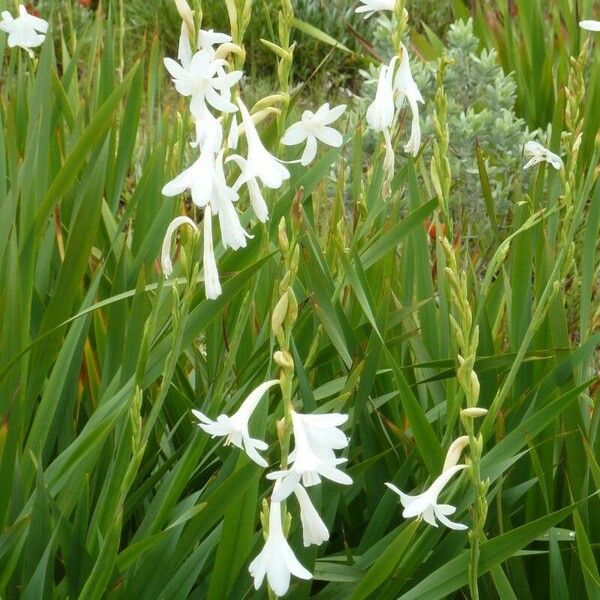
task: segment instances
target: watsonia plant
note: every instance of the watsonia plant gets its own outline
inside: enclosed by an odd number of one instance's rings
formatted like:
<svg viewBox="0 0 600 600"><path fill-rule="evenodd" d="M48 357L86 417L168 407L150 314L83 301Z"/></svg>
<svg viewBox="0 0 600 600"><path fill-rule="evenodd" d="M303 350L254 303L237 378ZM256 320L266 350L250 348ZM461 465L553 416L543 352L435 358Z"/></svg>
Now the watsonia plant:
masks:
<svg viewBox="0 0 600 600"><path fill-rule="evenodd" d="M294 90L290 77L294 54L293 5L282 1L277 34L269 43L278 77L271 98L253 108L240 127L245 80L218 90L217 103L236 100L237 112L209 110L225 134L220 144L209 145L187 98L175 97L163 69L161 39L149 38L131 63L118 1L91 14L83 30L60 27L63 15L42 14L51 23L44 41L29 54L0 36L0 235L4 242L0 256L0 595L4 598L209 598L265 598L288 587L280 567L264 560L292 555L289 598L409 599L478 596L482 598L596 597L600 578L595 552L599 539L598 388L592 360L600 341L595 285L600 205L597 144L581 152L590 125L585 72L595 40L568 61L569 75L554 112L551 147L565 165L558 172L543 160L535 166L528 188L516 191L509 232L492 226L489 240L462 240L450 216L453 192L443 86L436 89L436 140L418 140L419 102L402 36L410 21L402 2L391 3L396 60L385 68L391 82L391 121L386 98L343 139L344 148L321 144L312 164L277 163L290 174L277 189L259 186L270 218L259 219L248 180L240 183L233 209L247 235L243 249L228 248L215 226L212 253L219 270L220 294L206 298L206 209L182 192L165 198L162 187L206 152L223 163L223 188L232 189L241 173L233 151L248 161L250 145L290 161L302 159L311 133L329 126L317 109L294 125ZM245 45L260 43L243 33L258 3L228 0L231 29L214 75L221 78L244 68ZM164 273L158 260L170 222L183 215L200 228L182 229ZM191 48L210 3L191 8L179 0ZM304 489L297 481L314 482L308 450L339 480ZM582 281L575 299L580 322L574 331L563 301L574 278ZM369 156L363 143L364 125L381 124L382 147ZM407 159L402 166L386 164L386 137ZM421 141L434 145L434 164L424 164ZM233 446L257 449L258 462ZM281 486L293 487L295 499L282 498ZM304 149L279 143L303 137ZM487 194L485 164L481 165L482 193ZM206 434L228 436L229 447ZM320 447L316 428L329 433Z"/></svg>

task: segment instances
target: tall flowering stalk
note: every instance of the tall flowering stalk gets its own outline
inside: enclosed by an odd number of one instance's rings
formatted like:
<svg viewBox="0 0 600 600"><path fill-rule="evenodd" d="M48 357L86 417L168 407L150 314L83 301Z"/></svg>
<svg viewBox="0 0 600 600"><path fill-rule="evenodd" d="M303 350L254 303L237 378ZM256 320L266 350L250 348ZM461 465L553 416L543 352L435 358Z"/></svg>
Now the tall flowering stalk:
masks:
<svg viewBox="0 0 600 600"><path fill-rule="evenodd" d="M483 449L483 438L476 430L475 424L477 417L485 415L487 411L478 407L480 386L474 367L479 340L479 327L474 321L468 293L466 271L460 270L452 243L453 235L452 220L450 215L449 202L452 174L447 156L449 149L449 130L447 122L447 101L443 81L447 60L442 56L437 75L434 121L436 135L430 169L431 177L439 202L439 210L446 226L444 234L439 238L443 251L439 258L444 270L449 289L452 309L449 315L451 328L456 347L458 367L456 375L459 386L459 398L454 400L453 406L463 407L460 412L462 427L467 435L457 439L460 454L460 446L468 444L469 450L468 471L474 492L473 515L473 525L469 533L471 549L469 567L469 586L472 599L478 599L478 570L481 541L484 537L484 529L488 511L487 496L489 481L481 481L480 465ZM450 420L449 431L454 426Z"/></svg>

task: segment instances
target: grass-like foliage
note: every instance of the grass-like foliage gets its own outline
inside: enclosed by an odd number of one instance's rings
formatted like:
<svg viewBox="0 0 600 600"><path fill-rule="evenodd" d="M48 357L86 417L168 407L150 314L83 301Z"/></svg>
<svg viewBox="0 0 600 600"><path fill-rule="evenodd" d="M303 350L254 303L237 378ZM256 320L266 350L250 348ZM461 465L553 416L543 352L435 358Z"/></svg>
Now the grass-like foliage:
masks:
<svg viewBox="0 0 600 600"><path fill-rule="evenodd" d="M255 218L249 185L240 185L234 210L250 236L236 252L223 243L215 221L214 246L222 294L205 295L207 209L194 204L187 192L164 197L163 186L196 160L194 118L188 99L177 95L162 62L177 40L160 38L160 24L139 25L164 11L179 27L188 3L144 2L137 15L120 0L96 3L66 1L38 3L50 25L44 42L29 50L8 47L8 35L0 33L0 599L274 599L277 585L254 587L248 568L261 551L279 509L286 541L312 579L291 577L288 598L330 600L599 598L600 476L598 353L600 338L598 235L600 230L599 139L600 35L579 29L577 19L594 17L593 2L562 0L450 2L454 18L472 18L482 48L495 49L505 73L514 72L517 114L563 162L557 170L545 159L524 171L520 162L492 192L485 151L457 140L480 184L469 202L481 210L462 210L451 168L443 40L423 22L412 27L401 0L387 13L392 23L389 53L414 61L431 59L438 76L425 103L429 128L414 152L403 150L411 129L411 88L388 129L374 127L366 102L352 102L334 126L344 135L343 146L321 145L312 164L285 163L291 177L279 186L262 187L269 220ZM358 91L358 68L380 67L359 15L339 9L338 31L352 31L342 49L319 19L320 3L301 3L311 22L298 19L289 0L187 0L194 11L189 28L226 19L236 48L224 51L225 71L247 71L231 98L270 95L253 107L261 140L272 154L291 162L303 154L281 136L302 115L303 96L334 104L325 88L327 61L306 74L310 53L293 69L304 39L319 57L340 52ZM334 416L348 443L333 445L348 486L329 481L306 488L329 536L322 544L305 546L307 531L294 496L279 502L267 473L298 465L301 445L297 413ZM192 409L208 417L233 414L256 386L277 379L257 404L248 424L252 437L266 442L264 469L239 448L201 430ZM457 508L450 519L469 530L450 530L428 512L406 514L391 486L415 497L445 472L449 476L438 501ZM164 236L173 217L186 214L200 229L181 228L170 249L174 273L165 278L160 260ZM245 156L251 140L246 122L236 150ZM240 169L225 160L225 175L231 187ZM16 4L0 0L0 8L15 14ZM244 64L257 55L267 64Z"/></svg>

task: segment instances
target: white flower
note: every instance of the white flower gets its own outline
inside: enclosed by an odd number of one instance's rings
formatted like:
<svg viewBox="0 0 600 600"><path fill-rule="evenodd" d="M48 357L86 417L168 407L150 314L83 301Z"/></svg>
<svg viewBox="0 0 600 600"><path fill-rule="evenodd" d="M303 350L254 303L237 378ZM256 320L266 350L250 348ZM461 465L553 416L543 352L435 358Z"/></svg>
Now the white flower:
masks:
<svg viewBox="0 0 600 600"><path fill-rule="evenodd" d="M438 496L454 475L466 467L463 463L449 468L443 472L431 485L426 491L421 494L414 496L405 494L391 483L384 483L387 487L400 496L401 503L404 508L402 515L405 518L420 517L431 525L437 527L436 517L444 525L451 529L458 530L464 530L468 528L466 525L450 521L447 516L451 515L456 511L456 507L446 504L438 504Z"/></svg>
<svg viewBox="0 0 600 600"><path fill-rule="evenodd" d="M277 501L282 501L294 491L301 481L306 488L320 483L322 477L343 485L350 485L353 480L347 475L336 467L347 460L336 458L333 450L348 445L348 440L337 427L347 419L346 415L335 414L329 415L301 415L291 410L295 447L289 458L292 466L288 469L274 472L267 474L267 479L281 480L281 485L274 490L273 498Z"/></svg>
<svg viewBox="0 0 600 600"><path fill-rule="evenodd" d="M40 18L28 13L24 5L19 4L19 16L15 19L7 10L1 13L0 29L8 34L8 46L11 48L17 46L24 49L28 49L40 46L45 39L45 35L48 29L48 22Z"/></svg>
<svg viewBox="0 0 600 600"><path fill-rule="evenodd" d="M394 68L397 57L393 57L389 65L382 65L380 68L376 95L374 100L367 109L366 117L369 127L375 131L382 131L389 130L393 123L395 111L394 94Z"/></svg>
<svg viewBox="0 0 600 600"><path fill-rule="evenodd" d="M291 574L308 581L313 576L296 558L283 533L281 507L280 503L272 500L270 505L269 516L269 526L268 535L263 549L249 565L249 573L254 579L254 586L257 591L262 584L266 575L268 584L272 591L279 597L284 596L289 588Z"/></svg>
<svg viewBox="0 0 600 600"><path fill-rule="evenodd" d="M170 249L173 235L180 226L186 224L193 228L195 231L199 231L196 225L188 216L181 216L174 219L169 225L164 237L161 252L161 265L165 278L169 278L173 272L173 267L170 255Z"/></svg>
<svg viewBox="0 0 600 600"><path fill-rule="evenodd" d="M204 235L203 258L203 264L205 291L207 299L216 299L222 292L214 252L212 234L212 211L209 203L206 207L204 214Z"/></svg>
<svg viewBox="0 0 600 600"><path fill-rule="evenodd" d="M312 545L320 545L329 539L329 533L319 514L312 503L308 494L302 485L297 485L294 491L300 507L300 515L303 531L303 542L305 547Z"/></svg>
<svg viewBox="0 0 600 600"><path fill-rule="evenodd" d="M206 151L202 151L199 157L193 164L164 186L162 190L162 194L170 197L183 193L186 189L190 190L193 202L200 207L206 206L213 196L215 165L215 156L211 149L214 142L210 141L204 141L208 148Z"/></svg>
<svg viewBox="0 0 600 600"><path fill-rule="evenodd" d="M253 178L258 179L267 187L273 189L279 189L285 180L289 179L290 174L286 167L281 164L281 162L268 152L262 143L251 117L247 109L242 100L238 98L238 103L240 110L248 147L248 153L245 167L236 185L237 187Z"/></svg>
<svg viewBox="0 0 600 600"><path fill-rule="evenodd" d="M394 83L394 90L397 94L396 103L397 107L401 108L405 100L407 100L412 113L411 134L409 141L404 148L405 152L417 156L421 143L421 134L418 103L424 101L422 96L412 76L407 48L402 44L402 57L398 71Z"/></svg>
<svg viewBox="0 0 600 600"><path fill-rule="evenodd" d="M527 169L541 162L546 162L559 171L563 166L563 162L561 158L547 149L539 143L534 141L528 141L525 145L525 155L531 159L522 168Z"/></svg>
<svg viewBox="0 0 600 600"><path fill-rule="evenodd" d="M255 178L250 178L246 183L252 208L258 220L264 223L269 219L268 208L265 201L257 181ZM247 162L244 158L238 155L233 155L227 160L232 160L239 166L242 171L245 169ZM241 186L240 179L234 184L233 189L238 192Z"/></svg>
<svg viewBox="0 0 600 600"><path fill-rule="evenodd" d="M248 395L236 413L230 417L223 414L218 416L215 422L198 410L191 411L200 422L198 426L213 437L226 437L225 445L231 444L244 449L247 455L260 466L266 467L268 463L256 450L265 450L269 447L265 442L250 437L248 430L248 422L259 401L268 389L278 384L280 380L272 380L261 384Z"/></svg>
<svg viewBox="0 0 600 600"><path fill-rule="evenodd" d="M359 0L364 4L355 9L355 13L366 13L363 19L367 19L377 11L385 10L390 11L394 11L396 4L396 0Z"/></svg>
<svg viewBox="0 0 600 600"><path fill-rule="evenodd" d="M600 21L594 20L584 20L579 23L579 24L582 29L593 32L600 32Z"/></svg>
<svg viewBox="0 0 600 600"><path fill-rule="evenodd" d="M214 162L215 168L213 179L213 194L211 200L211 205L214 211L218 216L222 242L224 247L236 250L242 247L246 247L247 239L251 237L244 229L241 224L239 217L233 203L238 200L239 196L235 189L228 186L224 175L223 156L224 151L222 149Z"/></svg>
<svg viewBox="0 0 600 600"><path fill-rule="evenodd" d="M176 89L182 96L191 96L190 109L195 118L199 117L205 108L207 103L217 110L224 112L236 112L236 107L230 100L230 91L233 86L238 83L243 75L242 71L233 71L229 73L224 72L223 67L227 65L227 60L215 58L212 48L205 48L193 54L188 68L169 58L164 59L165 66L171 75L175 84Z"/></svg>
<svg viewBox="0 0 600 600"><path fill-rule="evenodd" d="M343 142L343 136L335 129L328 126L339 118L346 109L346 105L340 105L332 109L329 108L329 103L325 103L314 113L308 110L304 111L301 121L294 124L289 127L284 134L281 141L285 145L296 145L306 141L305 149L301 159L301 164L306 167L314 160L317 150L317 140L327 145L334 147L340 147Z"/></svg>

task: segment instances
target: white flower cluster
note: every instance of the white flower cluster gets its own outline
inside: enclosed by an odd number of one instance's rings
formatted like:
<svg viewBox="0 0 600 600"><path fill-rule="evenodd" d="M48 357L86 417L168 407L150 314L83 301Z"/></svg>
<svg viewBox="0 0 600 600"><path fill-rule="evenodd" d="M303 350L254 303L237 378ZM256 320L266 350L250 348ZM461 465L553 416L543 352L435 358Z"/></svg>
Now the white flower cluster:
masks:
<svg viewBox="0 0 600 600"><path fill-rule="evenodd" d="M352 479L337 467L347 459L336 457L335 451L348 447L349 440L339 428L347 421L347 415L337 413L329 414L303 414L291 411L294 447L289 456L289 465L286 469L269 473L266 478L275 481L269 512L269 525L267 538L264 547L249 566L249 572L253 576L255 589L259 589L266 577L270 588L280 597L288 591L291 574L303 579L309 579L313 576L297 559L287 541L283 529L281 503L294 493L299 504L304 546L320 545L329 539L329 531L312 502L306 488L318 485L324 478L343 485L351 485ZM244 449L247 455L260 466L267 467L267 461L258 453L269 448L265 442L251 437L248 430L250 417L267 390L279 384L279 380L271 380L260 385L248 395L236 413L231 416L221 415L214 421L196 409L192 412L198 420L200 428L214 437L226 437L225 444L232 444Z"/></svg>
<svg viewBox="0 0 600 600"><path fill-rule="evenodd" d="M9 35L7 43L10 48L19 47L29 51L33 48L40 46L43 42L48 29L48 22L34 15L29 13L24 5L20 4L18 8L18 15L15 19L8 11L1 11L0 29Z"/></svg>
<svg viewBox="0 0 600 600"><path fill-rule="evenodd" d="M369 126L373 131L382 133L385 141L386 155L384 166L389 178L393 174L395 158L392 143L392 130L398 119L401 110L406 102L412 114L410 138L404 147L404 151L414 156L418 154L421 144L421 134L419 106L424 100L413 78L411 70L408 49L400 43L399 56L394 56L388 65L384 64L380 67L376 92L374 100L367 109L366 119ZM356 9L356 13L366 13L365 18L380 10L395 10L396 0L360 0L364 3Z"/></svg>
<svg viewBox="0 0 600 600"><path fill-rule="evenodd" d="M251 206L256 217L260 222L266 222L270 216L261 188L279 189L290 176L287 167L264 147L255 125L270 112L266 109L252 116L235 89L244 74L239 70L232 70L226 57L237 49L229 35L212 31L199 30L196 41L197 51L192 53L188 22L182 25L177 62L169 57L164 59L165 66L172 78L176 89L182 96L190 98L190 111L195 123L196 139L190 144L198 150L199 156L190 166L163 187L164 196L176 196L189 189L193 203L204 210L204 230L203 263L206 298L216 299L222 292L214 250L212 231L212 216L217 215L223 248L235 250L246 247L249 235L242 225L236 207L242 187L246 186ZM317 154L317 140L331 146L340 146L343 141L341 134L329 126L345 111L345 105L330 109L326 103L315 113L306 110L301 121L291 126L281 140L284 145L294 145L306 142L306 147L300 161L303 166L310 164ZM169 227L162 250L161 259L164 275L168 278L173 271L169 254L172 237L177 227ZM245 135L247 150L245 157L236 152L241 134ZM237 167L239 174L232 183L228 182L231 167ZM224 135L223 126L227 119L231 120L228 136ZM241 127L235 116L240 113ZM231 99L235 92L237 100Z"/></svg>

